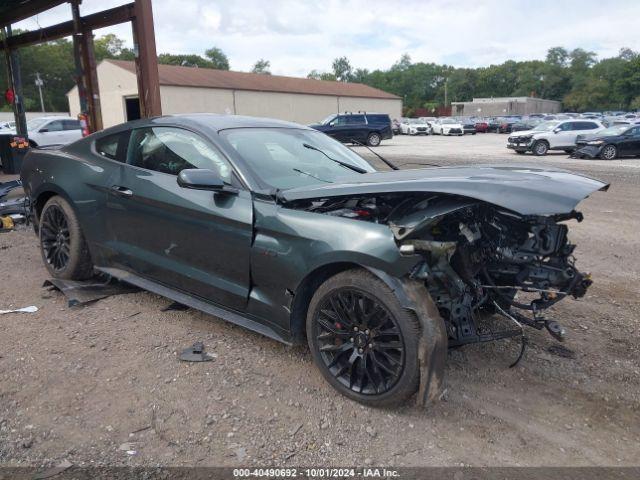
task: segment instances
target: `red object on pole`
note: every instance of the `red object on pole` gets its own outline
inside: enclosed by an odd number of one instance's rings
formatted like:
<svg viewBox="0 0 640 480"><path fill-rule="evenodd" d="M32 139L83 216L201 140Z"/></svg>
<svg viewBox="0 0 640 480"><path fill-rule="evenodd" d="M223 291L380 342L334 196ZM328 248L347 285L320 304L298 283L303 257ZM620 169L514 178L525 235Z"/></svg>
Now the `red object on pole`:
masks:
<svg viewBox="0 0 640 480"><path fill-rule="evenodd" d="M9 104L13 104L15 100L15 96L14 91L10 88L8 88L5 92L4 96L7 103Z"/></svg>
<svg viewBox="0 0 640 480"><path fill-rule="evenodd" d="M79 113L77 117L80 122L81 127L82 131L82 136L85 137L91 134L90 127L89 129L88 115L85 113Z"/></svg>

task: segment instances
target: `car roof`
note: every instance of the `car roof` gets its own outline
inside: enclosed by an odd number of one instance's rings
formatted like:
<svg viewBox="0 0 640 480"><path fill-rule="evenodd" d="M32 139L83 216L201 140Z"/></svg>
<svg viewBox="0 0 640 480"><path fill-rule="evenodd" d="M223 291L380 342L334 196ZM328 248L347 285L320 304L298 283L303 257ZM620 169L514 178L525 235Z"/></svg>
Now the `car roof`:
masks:
<svg viewBox="0 0 640 480"><path fill-rule="evenodd" d="M140 119L120 124L102 131L106 133L114 133L128 129L146 127L156 125L167 125L184 124L184 126L191 125L196 128L198 127L217 132L227 129L240 128L290 128L311 130L311 128L301 124L268 118L224 114L202 113L194 113L190 114L179 114Z"/></svg>
<svg viewBox="0 0 640 480"><path fill-rule="evenodd" d="M189 120L215 130L220 130L232 128L241 128L245 127L254 128L266 128L270 127L275 128L300 128L309 129L309 127L292 122L267 118L236 115L217 114L207 113L199 113L195 114L186 114L170 115L162 118L176 119L177 118Z"/></svg>

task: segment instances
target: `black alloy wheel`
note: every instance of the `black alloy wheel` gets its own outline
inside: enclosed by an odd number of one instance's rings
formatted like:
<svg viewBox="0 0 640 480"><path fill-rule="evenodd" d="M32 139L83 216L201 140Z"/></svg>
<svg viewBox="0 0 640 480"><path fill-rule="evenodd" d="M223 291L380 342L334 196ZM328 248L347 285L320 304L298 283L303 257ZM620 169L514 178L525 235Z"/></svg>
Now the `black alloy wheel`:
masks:
<svg viewBox="0 0 640 480"><path fill-rule="evenodd" d="M392 389L402 374L405 361L405 347L402 333L396 320L382 303L373 296L358 289L346 287L329 292L321 301L315 317L313 333L317 342L320 357L326 368L340 384L356 393L367 395L380 395Z"/></svg>
<svg viewBox="0 0 640 480"><path fill-rule="evenodd" d="M70 257L70 234L69 227L66 216L60 207L56 205L52 205L44 211L40 226L40 231L41 243L45 259L54 271L62 271L67 267Z"/></svg>

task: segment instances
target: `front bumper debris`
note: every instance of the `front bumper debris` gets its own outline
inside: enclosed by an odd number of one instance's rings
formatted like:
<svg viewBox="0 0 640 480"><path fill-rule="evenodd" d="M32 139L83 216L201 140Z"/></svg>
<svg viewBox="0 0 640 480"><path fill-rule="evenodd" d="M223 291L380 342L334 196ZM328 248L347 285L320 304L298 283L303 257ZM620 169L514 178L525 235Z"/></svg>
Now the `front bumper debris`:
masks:
<svg viewBox="0 0 640 480"><path fill-rule="evenodd" d="M599 158L602 148L602 146L586 146L577 149L569 156L572 158L585 158L594 159Z"/></svg>

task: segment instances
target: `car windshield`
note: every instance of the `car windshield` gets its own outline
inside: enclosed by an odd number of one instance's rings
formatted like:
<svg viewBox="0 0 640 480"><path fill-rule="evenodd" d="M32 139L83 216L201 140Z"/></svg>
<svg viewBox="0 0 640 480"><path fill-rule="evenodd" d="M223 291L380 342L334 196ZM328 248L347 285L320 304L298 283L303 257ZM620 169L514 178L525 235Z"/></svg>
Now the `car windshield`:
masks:
<svg viewBox="0 0 640 480"><path fill-rule="evenodd" d="M453 124L458 123L455 120L451 119L444 119L440 122L443 124Z"/></svg>
<svg viewBox="0 0 640 480"><path fill-rule="evenodd" d="M560 122L556 121L544 121L546 122L542 122L535 126L532 130L537 131L549 131L554 129Z"/></svg>
<svg viewBox="0 0 640 480"><path fill-rule="evenodd" d="M605 129L598 133L598 136L615 136L623 134L623 133L629 129L629 125L615 125L617 126L610 127L606 129Z"/></svg>
<svg viewBox="0 0 640 480"><path fill-rule="evenodd" d="M42 126L47 122L48 122L48 119L42 118L34 118L36 119L29 120L27 123L27 131L34 131L38 129Z"/></svg>
<svg viewBox="0 0 640 480"><path fill-rule="evenodd" d="M321 124L324 125L328 124L329 123L334 119L337 117L335 116L337 115L334 114L330 115L323 120L322 120Z"/></svg>
<svg viewBox="0 0 640 480"><path fill-rule="evenodd" d="M311 130L286 128L239 128L224 130L220 132L249 166L256 176L269 186L283 190L297 187L327 183L332 183L339 177L355 173L355 172L331 159L355 166L368 172L375 172L374 168L361 157L343 145L323 133Z"/></svg>

